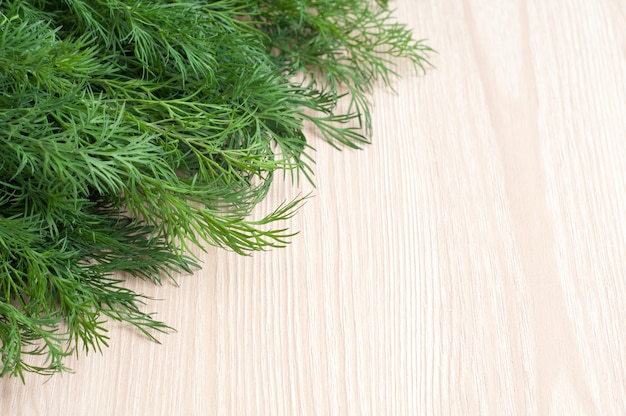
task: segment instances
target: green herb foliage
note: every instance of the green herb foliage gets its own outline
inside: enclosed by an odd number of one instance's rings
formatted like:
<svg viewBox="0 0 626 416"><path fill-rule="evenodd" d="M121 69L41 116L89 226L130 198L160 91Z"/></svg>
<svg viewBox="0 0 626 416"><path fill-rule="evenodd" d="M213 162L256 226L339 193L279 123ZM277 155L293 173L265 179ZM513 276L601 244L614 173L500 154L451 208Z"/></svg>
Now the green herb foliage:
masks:
<svg viewBox="0 0 626 416"><path fill-rule="evenodd" d="M260 221L247 220L252 209L266 194L274 173L288 172L311 179L311 148L302 131L309 122L333 145L358 147L367 141L372 121L366 96L375 82L390 83L395 58L406 58L423 70L430 49L394 20L386 4L364 0L221 0L213 1L34 0L28 1L0 1L0 304L0 375L49 374L64 370L64 357L78 350L100 350L108 342L106 319L128 322L150 337L168 327L140 309L145 297L124 287L119 272L154 281L199 267L189 250L194 246L216 245L242 254L285 245L292 233L271 225L294 214L301 201L286 202Z"/></svg>

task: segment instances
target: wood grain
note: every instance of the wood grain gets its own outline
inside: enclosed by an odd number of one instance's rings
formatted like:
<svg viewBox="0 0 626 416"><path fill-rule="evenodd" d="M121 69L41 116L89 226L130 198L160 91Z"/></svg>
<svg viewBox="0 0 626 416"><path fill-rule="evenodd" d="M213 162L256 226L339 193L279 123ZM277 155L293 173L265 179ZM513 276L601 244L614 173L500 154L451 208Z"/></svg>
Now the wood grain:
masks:
<svg viewBox="0 0 626 416"><path fill-rule="evenodd" d="M242 257L213 249L203 256L205 267L193 276L180 276L179 285L128 284L162 300L147 305L179 332L161 337L162 345L153 344L127 328L111 327L111 347L101 355L81 356L70 363L76 373L57 376L46 382L36 377L0 380L0 415L625 415L626 401L626 3L619 0L508 0L396 0L397 15L440 52L432 61L437 67L424 76L414 76L403 62L396 94L375 90L375 138L365 150L339 152L317 140L316 189L279 182L260 209L267 211L283 200L313 190L314 196L288 225L300 233L288 248Z"/></svg>

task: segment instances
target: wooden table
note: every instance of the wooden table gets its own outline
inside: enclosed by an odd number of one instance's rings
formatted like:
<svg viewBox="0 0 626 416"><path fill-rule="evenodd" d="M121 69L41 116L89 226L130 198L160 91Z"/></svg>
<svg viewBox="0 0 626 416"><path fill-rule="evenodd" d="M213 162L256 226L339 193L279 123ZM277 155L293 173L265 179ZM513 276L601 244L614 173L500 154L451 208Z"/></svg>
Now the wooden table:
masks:
<svg viewBox="0 0 626 416"><path fill-rule="evenodd" d="M397 95L378 88L373 94L375 125L373 144L360 151L336 151L317 138L316 188L277 182L260 211L267 211L284 200L313 190L314 196L288 225L299 233L288 248L241 257L211 248L204 256L204 268L192 276L180 276L178 286L129 282L134 287L162 300L146 306L178 331L152 343L126 327L112 326L110 349L69 361L76 373L59 375L48 381L29 375L26 386L16 379L0 379L0 415L16 415L502 415L625 415L626 405L626 2L618 0L510 0L391 0L398 17L439 51L427 75L415 76L404 62L399 66L404 79L396 82Z"/></svg>

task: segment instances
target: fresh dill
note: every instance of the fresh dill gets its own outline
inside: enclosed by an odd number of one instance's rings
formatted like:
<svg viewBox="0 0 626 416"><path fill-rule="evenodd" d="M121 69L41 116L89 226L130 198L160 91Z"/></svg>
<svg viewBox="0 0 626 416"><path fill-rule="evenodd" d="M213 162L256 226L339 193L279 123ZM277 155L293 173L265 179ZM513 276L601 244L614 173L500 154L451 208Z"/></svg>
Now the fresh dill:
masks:
<svg viewBox="0 0 626 416"><path fill-rule="evenodd" d="M190 247L212 245L243 253L286 245L292 232L270 225L294 215L301 201L287 202L259 221L248 220L253 207L264 198L275 172L288 172L312 180L310 145L302 130L309 122L334 146L358 147L367 142L372 124L367 96L375 82L391 83L396 58L408 59L423 70L432 50L395 19L385 1L355 0L214 0L200 1L58 0L0 1L0 180L0 375L52 374L66 369L63 358L77 350L101 350L109 342L105 322L107 318L131 324L150 337L169 328L141 309L144 296L123 287L118 272L159 282L162 277L199 268Z"/></svg>

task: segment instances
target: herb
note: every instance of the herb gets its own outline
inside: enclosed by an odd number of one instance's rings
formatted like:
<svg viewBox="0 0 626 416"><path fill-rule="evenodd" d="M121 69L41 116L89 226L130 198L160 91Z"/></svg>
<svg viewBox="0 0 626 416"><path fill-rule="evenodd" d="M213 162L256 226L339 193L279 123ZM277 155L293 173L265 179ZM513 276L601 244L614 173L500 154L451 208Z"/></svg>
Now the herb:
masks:
<svg viewBox="0 0 626 416"><path fill-rule="evenodd" d="M302 127L311 122L332 145L357 147L366 142L372 125L367 96L375 81L389 82L394 73L393 58L407 58L422 70L432 49L413 38L409 29L395 22L385 2L362 0L222 0L210 1L33 0L0 2L0 151L3 156L0 168L0 375L49 374L64 370L63 358L79 349L100 351L107 343L106 319L128 322L150 337L169 328L141 310L143 296L123 287L116 271L154 281L199 267L190 253L191 246L216 245L242 254L287 244L291 231L270 225L294 215L301 200L285 203L260 221L247 220L252 209L265 196L275 172L291 172L295 180L301 175L312 181L310 147ZM348 100L347 110L339 111L339 101Z"/></svg>

